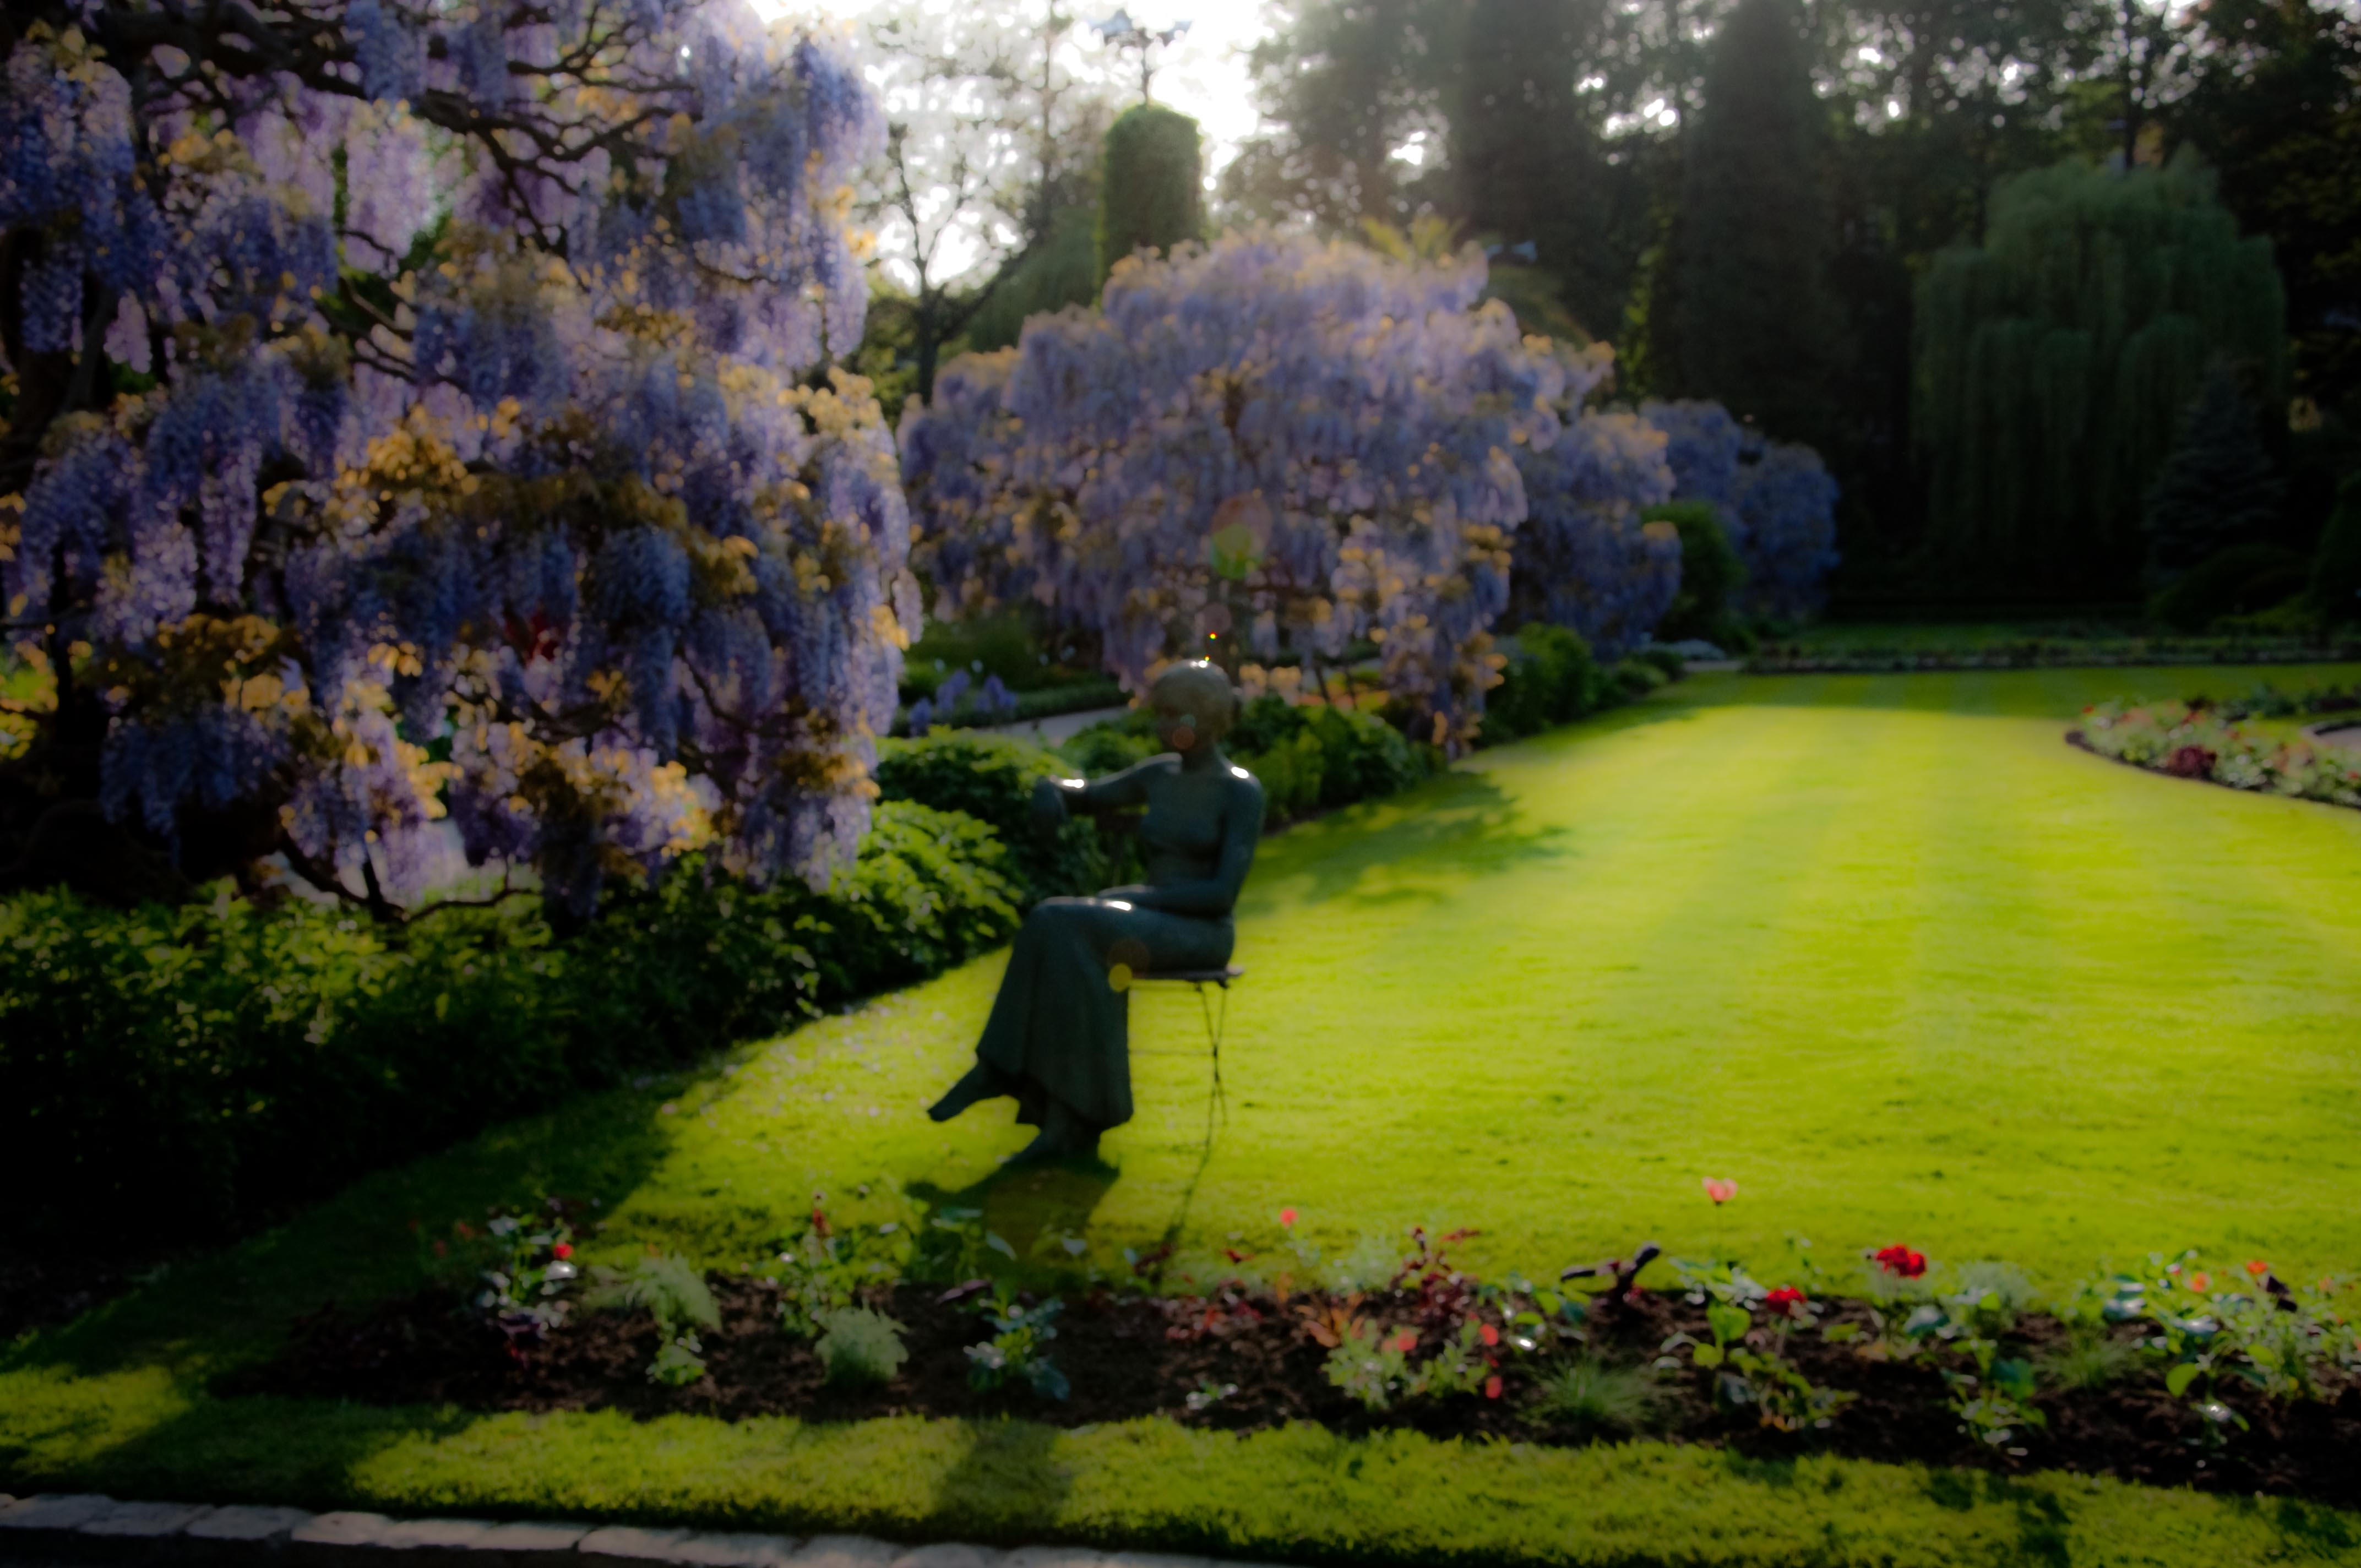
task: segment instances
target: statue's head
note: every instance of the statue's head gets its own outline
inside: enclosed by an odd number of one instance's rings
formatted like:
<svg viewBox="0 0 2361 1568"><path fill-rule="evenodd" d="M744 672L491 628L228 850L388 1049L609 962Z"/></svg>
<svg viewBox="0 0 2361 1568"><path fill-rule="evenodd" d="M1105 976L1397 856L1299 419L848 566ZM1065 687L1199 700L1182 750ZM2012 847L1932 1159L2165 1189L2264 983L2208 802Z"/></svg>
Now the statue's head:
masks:
<svg viewBox="0 0 2361 1568"><path fill-rule="evenodd" d="M1193 660L1170 665L1154 680L1148 697L1158 716L1159 734L1165 745L1185 754L1219 742L1235 722L1237 697L1225 674L1208 661Z"/></svg>

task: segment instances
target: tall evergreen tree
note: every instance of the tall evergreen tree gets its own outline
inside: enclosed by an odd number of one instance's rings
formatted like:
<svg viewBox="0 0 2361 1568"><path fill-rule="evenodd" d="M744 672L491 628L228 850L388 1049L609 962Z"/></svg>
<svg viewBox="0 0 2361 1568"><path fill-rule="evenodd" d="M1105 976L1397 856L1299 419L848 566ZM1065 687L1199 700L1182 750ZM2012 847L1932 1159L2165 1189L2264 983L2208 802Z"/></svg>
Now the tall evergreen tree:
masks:
<svg viewBox="0 0 2361 1568"><path fill-rule="evenodd" d="M1842 359L1840 319L1828 278L1834 237L1825 187L1825 115L1813 90L1795 0L1740 0L1720 28L1705 77L1701 104L1685 143L1675 300L1677 367L1661 366L1680 393L1718 400L1774 437L1828 447L1835 434L1834 380Z"/></svg>
<svg viewBox="0 0 2361 1568"><path fill-rule="evenodd" d="M2336 503L2323 532L2312 568L2309 597L2313 609L2331 625L2361 622L2361 472L2347 476L2340 487Z"/></svg>
<svg viewBox="0 0 2361 1568"><path fill-rule="evenodd" d="M2281 483L2257 430L2257 411L2230 363L2217 359L2207 372L2189 409L2181 437L2148 490L2145 519L2152 578L2166 582L2231 545L2252 543L2274 518L2281 492Z"/></svg>
<svg viewBox="0 0 2361 1568"><path fill-rule="evenodd" d="M2286 382L2283 294L2267 239L2242 239L2202 167L2185 158L2168 168L2114 172L2070 163L2005 181L1995 192L1986 245L1945 251L1919 281L1916 306L1913 423L1931 469L1929 537L1936 566L1972 594L2053 600L2118 597L2134 589L2145 554L2140 526L2143 496L2171 447L2209 362L2225 355L2252 374L2264 407L2283 406Z"/></svg>
<svg viewBox="0 0 2361 1568"><path fill-rule="evenodd" d="M1630 268L1617 258L1609 242L1608 169L1575 88L1596 48L1603 0L1472 0L1464 21L1459 68L1447 102L1450 158L1460 211L1470 230L1511 247L1531 244L1539 268L1551 276L1576 321L1592 334L1610 334Z"/></svg>
<svg viewBox="0 0 2361 1568"><path fill-rule="evenodd" d="M1125 112L1110 127L1105 137L1096 238L1099 278L1103 280L1116 262L1143 247L1165 253L1182 241L1202 238L1204 225L1202 177L1198 123L1193 118L1160 105L1144 103Z"/></svg>

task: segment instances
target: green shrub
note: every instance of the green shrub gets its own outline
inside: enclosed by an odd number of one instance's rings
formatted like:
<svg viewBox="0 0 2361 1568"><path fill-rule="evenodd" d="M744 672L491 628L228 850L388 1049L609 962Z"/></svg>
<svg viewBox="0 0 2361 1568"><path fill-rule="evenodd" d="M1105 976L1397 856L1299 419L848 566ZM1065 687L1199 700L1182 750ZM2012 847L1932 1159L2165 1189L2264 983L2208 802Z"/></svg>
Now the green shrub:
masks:
<svg viewBox="0 0 2361 1568"><path fill-rule="evenodd" d="M732 1040L774 1032L821 1008L926 976L1006 939L1019 920L1022 892L1006 872L997 835L973 818L899 801L882 805L857 861L825 895L795 882L757 891L688 862L655 885L618 895L581 934L561 943L528 900L497 910L450 910L396 929L297 901L266 911L226 894L209 904L118 912L57 891L0 902L0 1181L19 1197L10 1220L20 1234L83 1227L118 1236L217 1233L262 1222L355 1176L631 1072L678 1065Z"/></svg>
<svg viewBox="0 0 2361 1568"><path fill-rule="evenodd" d="M1441 762L1433 748L1416 746L1378 715L1321 704L1292 705L1278 696L1265 695L1244 704L1224 747L1235 762L1253 773L1265 788L1266 825L1273 828L1316 812L1393 794L1430 775ZM1059 749L1072 767L1093 778L1127 767L1160 751L1151 713L1142 709L1078 732Z"/></svg>
<svg viewBox="0 0 2361 1568"><path fill-rule="evenodd" d="M2277 545L2250 543L2221 551L2185 573L2156 597L2150 606L2150 617L2180 632L2198 634L2224 617L2257 615L2300 595L2305 590L2307 576L2303 559L2294 552Z"/></svg>
<svg viewBox="0 0 2361 1568"><path fill-rule="evenodd" d="M593 1310L647 1311L659 1330L660 1346L646 1373L651 1381L675 1388L698 1381L708 1373L696 1329L717 1330L720 1325L719 1307L697 1268L675 1255L641 1258L630 1271L599 1270L600 1282L584 1299Z"/></svg>
<svg viewBox="0 0 2361 1568"><path fill-rule="evenodd" d="M1126 111L1109 128L1104 138L1096 242L1099 278L1104 280L1116 263L1142 247L1168 252L1175 244L1202 238L1203 216L1199 126L1192 118L1160 105L1143 104Z"/></svg>
<svg viewBox="0 0 2361 1568"><path fill-rule="evenodd" d="M1656 636L1667 641L1700 638L1733 652L1744 652L1752 641L1731 609L1747 576L1745 564L1731 543L1719 508L1707 500L1664 502L1643 511L1643 521L1669 521L1678 532L1683 544L1679 590L1658 625Z"/></svg>
<svg viewBox="0 0 2361 1568"><path fill-rule="evenodd" d="M1500 651L1509 661L1501 672L1501 684L1488 694L1478 744L1489 745L1521 738L1581 717L1601 706L1607 685L1586 641L1573 630L1534 622L1500 642Z"/></svg>
<svg viewBox="0 0 2361 1568"><path fill-rule="evenodd" d="M2312 570L2309 598L2314 610L2329 626L2361 621L2361 472L2346 477L2339 486L2336 503L2320 540Z"/></svg>
<svg viewBox="0 0 2361 1568"><path fill-rule="evenodd" d="M842 1387L876 1386L892 1381L909 1354L903 1342L903 1325L883 1312L870 1308L851 1307L822 1311L816 1319L823 1332L815 1348L825 1366L828 1384Z"/></svg>
<svg viewBox="0 0 2361 1568"><path fill-rule="evenodd" d="M1535 1420L1569 1428L1587 1436L1623 1435L1645 1430L1653 1424L1662 1402L1661 1388L1653 1372L1644 1368L1618 1366L1587 1355L1542 1378L1531 1410Z"/></svg>
<svg viewBox="0 0 2361 1568"><path fill-rule="evenodd" d="M972 731L950 731L913 740L881 740L875 778L884 800L917 802L939 810L963 814L993 828L1005 850L1007 869L1019 886L1019 902L1027 906L1043 897L1089 893L1126 881L1128 845L1120 834L1084 819L1071 820L1055 833L1045 836L1034 825L1032 801L1036 782L1046 776L1071 776L1074 769L1056 752L1014 737ZM1093 768L1093 775L1115 769Z"/></svg>
<svg viewBox="0 0 2361 1568"><path fill-rule="evenodd" d="M1609 674L1610 688L1620 701L1636 700L1668 684L1672 676L1659 664L1642 658L1627 658L1619 662Z"/></svg>

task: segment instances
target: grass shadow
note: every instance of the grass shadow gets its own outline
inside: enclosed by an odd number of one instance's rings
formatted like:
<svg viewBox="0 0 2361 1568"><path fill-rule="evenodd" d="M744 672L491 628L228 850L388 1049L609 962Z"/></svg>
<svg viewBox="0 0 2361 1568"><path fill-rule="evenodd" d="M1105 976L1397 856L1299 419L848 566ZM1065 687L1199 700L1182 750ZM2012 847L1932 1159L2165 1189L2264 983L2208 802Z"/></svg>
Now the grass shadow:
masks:
<svg viewBox="0 0 2361 1568"><path fill-rule="evenodd" d="M953 1209L981 1212L983 1227L1008 1242L1021 1258L1044 1258L1054 1266L1071 1261L1059 1246L1066 1238L1084 1235L1100 1203L1120 1178L1119 1168L1098 1160L1077 1161L1001 1168L962 1189L951 1191L928 1181L913 1182L906 1190L908 1197L930 1212Z"/></svg>
<svg viewBox="0 0 2361 1568"><path fill-rule="evenodd" d="M1951 1470L1930 1473L1926 1481L1927 1497L1939 1508L1967 1513L1983 1505L2006 1507L2014 1511L2018 1536L1996 1563L2026 1568L2068 1568L2072 1559L2069 1516L2063 1503L2050 1490L2027 1485L2004 1475Z"/></svg>
<svg viewBox="0 0 2361 1568"><path fill-rule="evenodd" d="M1043 1521L1057 1518L1072 1486L1072 1475L1056 1464L1052 1455L1059 1430L1027 1421L964 1422L971 1442L963 1455L939 1478L934 1497L934 1518L1010 1547L1040 1538Z"/></svg>
<svg viewBox="0 0 2361 1568"><path fill-rule="evenodd" d="M1347 810L1293 829L1266 847L1257 883L1249 882L1246 914L1257 913L1272 890L1283 887L1288 897L1315 904L1345 899L1371 905L1426 900L1440 894L1413 884L1367 885L1375 872L1414 876L1423 866L1459 878L1505 869L1515 861L1549 861L1570 856L1572 831L1562 825L1533 823L1521 805L1484 772L1455 770L1387 801Z"/></svg>
<svg viewBox="0 0 2361 1568"><path fill-rule="evenodd" d="M647 1089L600 1091L535 1117L499 1126L438 1154L367 1176L274 1228L170 1268L129 1293L60 1326L36 1332L0 1350L0 1373L48 1368L82 1377L160 1363L175 1371L211 1374L277 1353L294 1318L331 1303L350 1310L421 1288L433 1282L431 1240L457 1219L480 1223L496 1208L521 1212L560 1195L589 1212L611 1212L659 1168L672 1148L657 1107L679 1085L674 1080Z"/></svg>
<svg viewBox="0 0 2361 1568"><path fill-rule="evenodd" d="M353 1506L353 1476L367 1460L396 1445L416 1439L448 1439L479 1418L451 1409L383 1408L351 1403L265 1398L224 1399L198 1397L179 1411L142 1430L79 1456L69 1475L45 1478L24 1450L0 1444L0 1470L24 1487L45 1479L115 1495L163 1501L288 1506L320 1510Z"/></svg>

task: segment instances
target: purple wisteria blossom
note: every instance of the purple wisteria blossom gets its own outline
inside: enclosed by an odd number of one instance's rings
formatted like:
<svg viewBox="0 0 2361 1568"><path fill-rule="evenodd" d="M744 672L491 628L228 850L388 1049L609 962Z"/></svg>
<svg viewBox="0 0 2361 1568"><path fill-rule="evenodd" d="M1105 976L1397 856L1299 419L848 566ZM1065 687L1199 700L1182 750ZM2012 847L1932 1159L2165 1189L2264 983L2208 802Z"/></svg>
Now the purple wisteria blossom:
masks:
<svg viewBox="0 0 2361 1568"><path fill-rule="evenodd" d="M57 673L60 726L94 712L106 738L93 794L115 818L179 844L198 815L261 804L290 861L318 882L383 904L412 877L429 823L455 817L470 858L533 864L554 900L584 913L604 883L707 845L747 875L825 877L866 827L865 780L918 610L893 440L863 380L808 372L860 338L866 294L846 219L852 172L883 144L879 107L833 37L760 18L743 0L570 0L534 7L471 0L266 0L225 10L162 0L83 0L39 7L16 32L0 110L0 226L24 265L0 312L18 400L0 456L1 592L16 655Z"/></svg>

